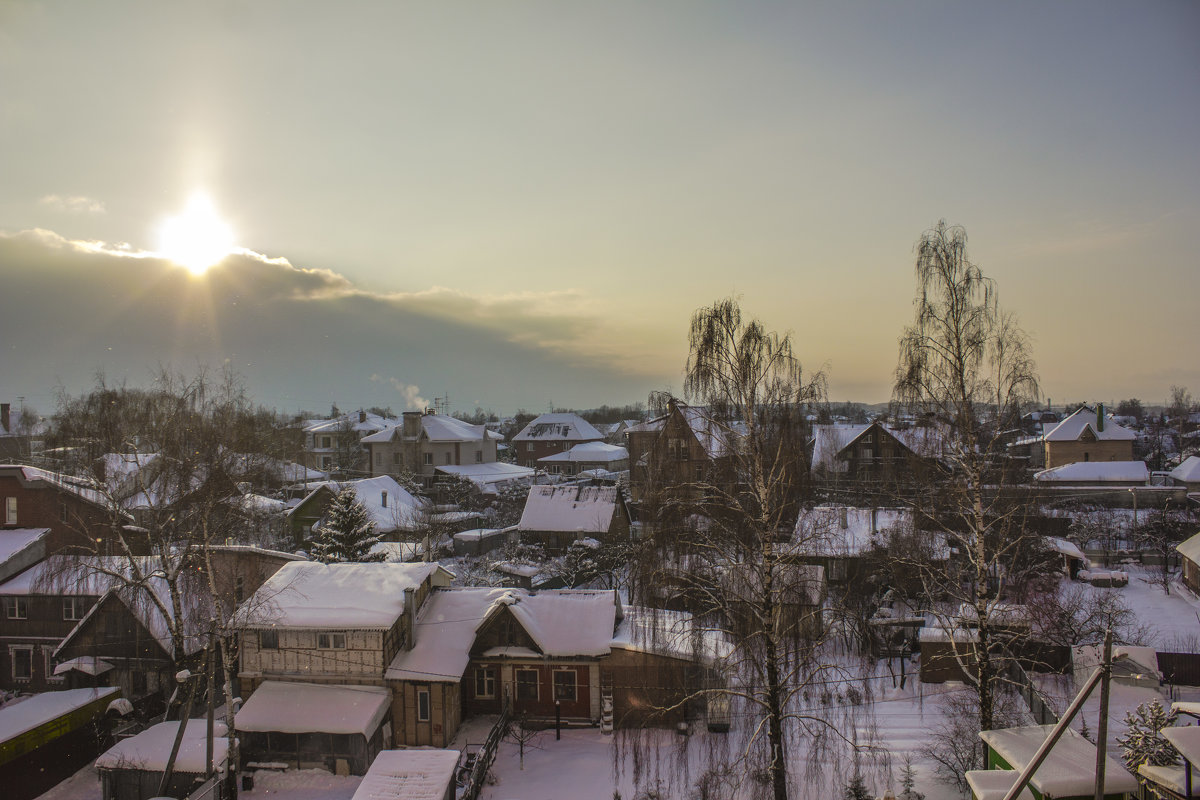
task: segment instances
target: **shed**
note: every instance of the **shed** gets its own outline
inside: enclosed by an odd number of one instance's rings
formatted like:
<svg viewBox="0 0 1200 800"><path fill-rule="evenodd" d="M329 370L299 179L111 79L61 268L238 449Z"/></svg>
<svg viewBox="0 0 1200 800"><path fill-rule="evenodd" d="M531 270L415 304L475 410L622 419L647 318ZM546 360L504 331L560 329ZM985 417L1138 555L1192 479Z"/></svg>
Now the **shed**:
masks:
<svg viewBox="0 0 1200 800"><path fill-rule="evenodd" d="M145 800L163 795L158 788L169 760L180 721L158 723L130 738L120 741L101 755L95 763L100 776L104 800ZM206 779L207 726L202 720L189 720L175 761L171 779L164 794L183 798ZM229 742L224 724L217 722L214 727L213 766L218 774L224 774Z"/></svg>
<svg viewBox="0 0 1200 800"><path fill-rule="evenodd" d="M353 796L352 800L455 800L455 772L459 759L458 750L436 749L412 749L408 750L384 750L377 755Z"/></svg>
<svg viewBox="0 0 1200 800"><path fill-rule="evenodd" d="M1073 729L1067 728L1031 778L1029 785L1035 799L1050 798L1057 800L1090 800L1094 795L1096 772L1096 746ZM1053 729L1052 724L983 731L979 735L987 747L987 769L1008 771L1012 778L1011 786ZM1122 800L1138 790L1137 780L1120 763L1110 756L1106 756L1104 796L1107 800Z"/></svg>

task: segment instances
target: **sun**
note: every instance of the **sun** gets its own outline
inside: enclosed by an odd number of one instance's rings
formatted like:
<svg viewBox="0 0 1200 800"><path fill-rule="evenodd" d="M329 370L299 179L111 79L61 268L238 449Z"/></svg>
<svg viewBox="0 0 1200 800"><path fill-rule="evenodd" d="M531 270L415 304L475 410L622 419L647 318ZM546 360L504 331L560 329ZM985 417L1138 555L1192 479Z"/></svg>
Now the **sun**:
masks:
<svg viewBox="0 0 1200 800"><path fill-rule="evenodd" d="M165 219L159 231L159 253L172 261L185 267L195 275L200 275L235 249L231 228L218 217L208 196L201 192L192 195L186 208L181 214Z"/></svg>

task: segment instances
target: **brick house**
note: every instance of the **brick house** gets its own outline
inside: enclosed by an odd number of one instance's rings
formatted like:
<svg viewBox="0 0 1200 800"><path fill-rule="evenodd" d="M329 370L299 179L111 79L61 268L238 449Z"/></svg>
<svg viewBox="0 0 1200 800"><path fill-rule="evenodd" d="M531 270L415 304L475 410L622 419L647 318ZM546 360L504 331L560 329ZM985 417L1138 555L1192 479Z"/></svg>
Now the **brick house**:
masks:
<svg viewBox="0 0 1200 800"><path fill-rule="evenodd" d="M1136 436L1133 432L1106 418L1104 407L1101 403L1095 410L1083 406L1044 434L1045 465L1047 469L1078 462L1105 461L1121 461L1126 462L1134 460L1133 447Z"/></svg>
<svg viewBox="0 0 1200 800"><path fill-rule="evenodd" d="M630 468L630 489L632 500L643 500L650 490L660 491L701 481L717 484L725 483L732 474L730 463L741 427L737 423L724 424L712 419L705 407L693 406L671 398L666 415L626 428L626 437Z"/></svg>
<svg viewBox="0 0 1200 800"><path fill-rule="evenodd" d="M514 449L516 463L529 467L536 467L539 459L568 450L576 445L588 442L604 442L605 435L574 413L546 413L534 419L512 438L511 444Z"/></svg>
<svg viewBox="0 0 1200 800"><path fill-rule="evenodd" d="M431 483L438 467L496 463L498 438L483 425L472 425L450 416L426 412L404 412L402 423L364 437L361 441L368 454L368 469L371 475L418 475Z"/></svg>
<svg viewBox="0 0 1200 800"><path fill-rule="evenodd" d="M103 550L115 540L112 531L113 514L103 495L79 482L62 475L34 467L18 465L0 465L0 536L5 530L26 529L48 529L44 544L45 554L54 554L73 549L90 551Z"/></svg>

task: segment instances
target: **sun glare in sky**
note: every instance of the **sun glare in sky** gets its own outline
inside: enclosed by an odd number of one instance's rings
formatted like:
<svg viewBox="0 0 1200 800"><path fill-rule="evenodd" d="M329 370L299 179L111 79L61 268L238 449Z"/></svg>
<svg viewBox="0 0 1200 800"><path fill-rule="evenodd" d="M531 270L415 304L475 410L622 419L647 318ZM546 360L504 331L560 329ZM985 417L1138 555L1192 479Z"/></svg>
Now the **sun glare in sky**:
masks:
<svg viewBox="0 0 1200 800"><path fill-rule="evenodd" d="M209 197L201 192L192 195L187 206L183 212L164 221L159 232L159 254L185 267L195 275L201 274L234 250L233 235L228 225L218 217Z"/></svg>

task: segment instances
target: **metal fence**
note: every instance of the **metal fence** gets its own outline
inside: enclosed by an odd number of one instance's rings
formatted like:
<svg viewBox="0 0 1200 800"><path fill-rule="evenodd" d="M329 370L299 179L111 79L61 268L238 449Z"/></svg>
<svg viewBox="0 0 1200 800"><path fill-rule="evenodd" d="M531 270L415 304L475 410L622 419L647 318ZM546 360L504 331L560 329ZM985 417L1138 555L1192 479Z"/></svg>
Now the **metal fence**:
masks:
<svg viewBox="0 0 1200 800"><path fill-rule="evenodd" d="M475 753L466 776L464 791L460 796L460 800L476 800L484 785L489 770L495 759L498 748L508 728L510 715L506 705L497 722L490 731L481 749Z"/></svg>
<svg viewBox="0 0 1200 800"><path fill-rule="evenodd" d="M1037 724L1042 725L1050 725L1055 724L1059 721L1059 717L1033 685L1031 678L1017 660L1013 659L1008 661L1008 678L1017 689Z"/></svg>

